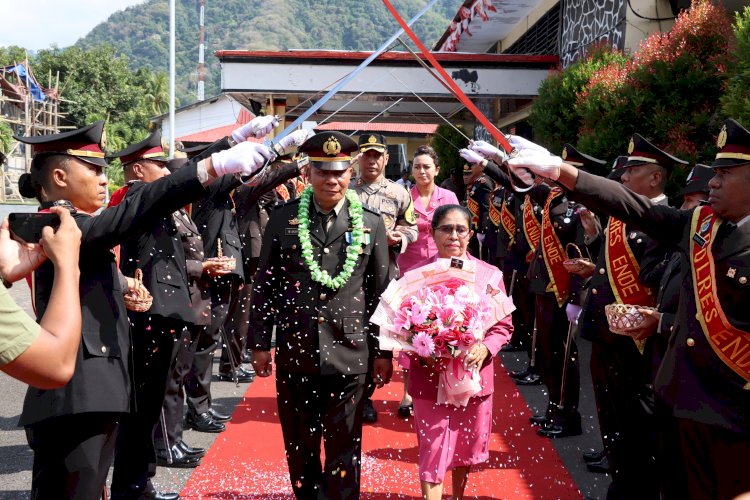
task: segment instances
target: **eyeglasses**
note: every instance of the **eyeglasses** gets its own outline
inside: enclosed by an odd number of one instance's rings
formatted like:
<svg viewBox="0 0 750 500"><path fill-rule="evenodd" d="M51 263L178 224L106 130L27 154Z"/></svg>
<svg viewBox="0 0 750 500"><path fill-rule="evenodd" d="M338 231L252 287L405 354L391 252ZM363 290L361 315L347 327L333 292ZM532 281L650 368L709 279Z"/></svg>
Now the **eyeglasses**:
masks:
<svg viewBox="0 0 750 500"><path fill-rule="evenodd" d="M452 235L454 230L459 238L464 238L469 234L470 230L468 227L461 225L445 224L447 225L441 225L436 228L436 231L448 236Z"/></svg>

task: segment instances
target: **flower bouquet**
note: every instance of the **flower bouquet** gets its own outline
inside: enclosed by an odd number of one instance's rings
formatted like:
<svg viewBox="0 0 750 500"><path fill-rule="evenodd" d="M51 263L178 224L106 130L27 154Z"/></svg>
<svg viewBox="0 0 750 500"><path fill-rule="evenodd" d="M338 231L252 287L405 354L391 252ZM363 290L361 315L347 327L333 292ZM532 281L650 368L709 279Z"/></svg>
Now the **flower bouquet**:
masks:
<svg viewBox="0 0 750 500"><path fill-rule="evenodd" d="M392 282L382 296L371 321L380 326L379 341L381 349L411 351L424 358L433 358L440 373L438 392L438 404L448 403L465 407L470 397L481 391L479 372L464 369L463 358L473 345L482 341L485 331L510 313L514 308L511 300L500 290L489 284L502 282L502 274L498 271L480 276L476 275L476 262L455 259L438 259L433 263L408 272L400 279Z"/></svg>

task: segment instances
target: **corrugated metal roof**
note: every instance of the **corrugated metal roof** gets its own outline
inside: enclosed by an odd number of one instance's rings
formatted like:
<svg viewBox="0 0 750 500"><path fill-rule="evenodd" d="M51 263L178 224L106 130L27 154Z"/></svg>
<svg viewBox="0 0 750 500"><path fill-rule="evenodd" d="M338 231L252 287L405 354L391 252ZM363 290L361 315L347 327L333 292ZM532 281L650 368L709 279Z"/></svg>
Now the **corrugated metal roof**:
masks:
<svg viewBox="0 0 750 500"><path fill-rule="evenodd" d="M237 119L236 123L190 134L176 138L177 141L186 142L197 142L210 143L231 135L232 131L240 126L249 122L254 116L245 109L241 109ZM250 142L262 142L262 140L258 139L250 138Z"/></svg>
<svg viewBox="0 0 750 500"><path fill-rule="evenodd" d="M400 133L421 134L426 135L435 133L437 128L437 124L431 124L387 123L346 122L345 122L331 122L314 128L318 130L357 131L368 132L381 132Z"/></svg>

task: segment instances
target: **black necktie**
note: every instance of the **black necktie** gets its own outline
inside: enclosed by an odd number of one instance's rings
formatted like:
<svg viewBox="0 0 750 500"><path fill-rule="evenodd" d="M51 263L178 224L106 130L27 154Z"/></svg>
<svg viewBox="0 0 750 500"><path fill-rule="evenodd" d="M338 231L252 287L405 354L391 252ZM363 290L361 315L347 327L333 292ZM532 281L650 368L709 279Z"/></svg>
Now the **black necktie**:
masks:
<svg viewBox="0 0 750 500"><path fill-rule="evenodd" d="M318 213L321 222L321 226L324 234L327 238L328 232L328 227L329 223L335 214L333 210L327 213Z"/></svg>

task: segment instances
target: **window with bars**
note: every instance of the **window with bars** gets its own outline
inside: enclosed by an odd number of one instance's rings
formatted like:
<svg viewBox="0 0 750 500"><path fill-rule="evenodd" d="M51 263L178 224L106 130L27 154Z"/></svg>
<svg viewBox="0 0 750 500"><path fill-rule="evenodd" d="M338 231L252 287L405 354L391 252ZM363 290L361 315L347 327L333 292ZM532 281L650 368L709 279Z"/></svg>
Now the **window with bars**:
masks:
<svg viewBox="0 0 750 500"><path fill-rule="evenodd" d="M515 42L506 50L501 53L506 54L530 54L559 55L560 4L559 2L546 13Z"/></svg>

